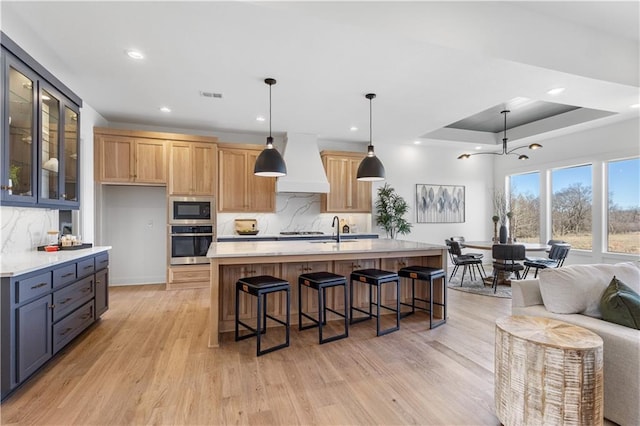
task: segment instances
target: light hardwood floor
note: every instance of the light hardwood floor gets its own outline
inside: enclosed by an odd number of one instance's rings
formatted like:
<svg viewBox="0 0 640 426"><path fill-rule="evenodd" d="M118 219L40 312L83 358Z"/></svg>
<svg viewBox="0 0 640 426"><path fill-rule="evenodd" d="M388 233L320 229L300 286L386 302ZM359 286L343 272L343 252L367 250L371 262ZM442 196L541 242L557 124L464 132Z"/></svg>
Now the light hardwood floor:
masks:
<svg viewBox="0 0 640 426"><path fill-rule="evenodd" d="M429 332L427 314L421 313L402 319L400 331L381 337L375 337L375 321L351 325L349 338L318 346L316 328L299 332L292 326L290 347L256 358L254 338L235 343L231 334L225 334L219 349L207 348L208 289L164 291L164 286L136 286L110 288L110 309L103 318L0 406L1 424L81 424L182 424L186 425L261 424L298 424L349 425L361 424L498 425L493 406L494 319L510 314L510 300L481 296L449 290L448 323Z"/></svg>

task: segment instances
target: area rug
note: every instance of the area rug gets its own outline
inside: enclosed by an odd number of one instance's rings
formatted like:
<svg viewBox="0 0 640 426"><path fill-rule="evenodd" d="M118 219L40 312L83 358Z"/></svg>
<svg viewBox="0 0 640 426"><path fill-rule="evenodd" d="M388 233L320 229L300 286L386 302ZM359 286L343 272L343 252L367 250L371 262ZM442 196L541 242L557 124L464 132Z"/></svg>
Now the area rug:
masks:
<svg viewBox="0 0 640 426"><path fill-rule="evenodd" d="M511 286L503 285L498 285L497 289L495 293L490 285L485 285L482 280L478 279L474 280L470 280L468 276L465 276L464 284L460 287L460 277L454 276L447 284L448 288L455 290L460 291L487 296L503 298L512 298Z"/></svg>

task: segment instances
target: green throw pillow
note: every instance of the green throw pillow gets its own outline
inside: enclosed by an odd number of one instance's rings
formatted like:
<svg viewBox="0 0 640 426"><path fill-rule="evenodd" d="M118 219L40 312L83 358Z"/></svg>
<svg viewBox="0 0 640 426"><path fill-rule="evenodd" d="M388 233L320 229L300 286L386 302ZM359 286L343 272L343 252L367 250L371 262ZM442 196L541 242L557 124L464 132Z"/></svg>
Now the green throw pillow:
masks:
<svg viewBox="0 0 640 426"><path fill-rule="evenodd" d="M636 329L640 329L640 295L632 289L619 280L614 276L611 282L602 295L600 302L600 309L603 320Z"/></svg>

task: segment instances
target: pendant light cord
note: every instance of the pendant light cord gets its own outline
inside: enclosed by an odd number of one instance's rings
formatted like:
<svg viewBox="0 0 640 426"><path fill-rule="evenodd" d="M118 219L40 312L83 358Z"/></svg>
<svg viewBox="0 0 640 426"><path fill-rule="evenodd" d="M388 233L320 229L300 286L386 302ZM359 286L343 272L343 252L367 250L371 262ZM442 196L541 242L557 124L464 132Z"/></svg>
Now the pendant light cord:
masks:
<svg viewBox="0 0 640 426"><path fill-rule="evenodd" d="M271 139L272 135L272 105L271 92L272 86L273 85L269 84L269 136Z"/></svg>
<svg viewBox="0 0 640 426"><path fill-rule="evenodd" d="M372 145L372 98L368 99L370 100L370 141L369 145Z"/></svg>

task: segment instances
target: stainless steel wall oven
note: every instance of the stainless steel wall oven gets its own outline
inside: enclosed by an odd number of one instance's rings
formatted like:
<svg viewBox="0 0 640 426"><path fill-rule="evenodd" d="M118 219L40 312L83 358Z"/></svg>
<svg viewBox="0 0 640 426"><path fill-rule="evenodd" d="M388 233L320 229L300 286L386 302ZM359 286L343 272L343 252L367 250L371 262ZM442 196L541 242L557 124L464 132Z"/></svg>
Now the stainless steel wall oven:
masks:
<svg viewBox="0 0 640 426"><path fill-rule="evenodd" d="M170 261L171 265L178 265L199 264L208 263L209 259L206 256L209 246L214 239L214 230L213 225L172 225L170 235Z"/></svg>

